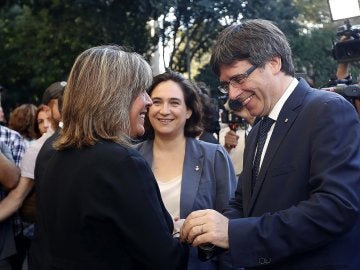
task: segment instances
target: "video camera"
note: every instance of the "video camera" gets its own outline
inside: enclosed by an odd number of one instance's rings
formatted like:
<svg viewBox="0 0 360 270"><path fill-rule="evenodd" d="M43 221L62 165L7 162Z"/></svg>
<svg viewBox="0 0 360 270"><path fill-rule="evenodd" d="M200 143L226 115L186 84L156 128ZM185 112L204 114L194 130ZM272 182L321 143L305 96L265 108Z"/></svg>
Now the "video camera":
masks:
<svg viewBox="0 0 360 270"><path fill-rule="evenodd" d="M246 130L248 126L248 124L246 120L240 117L233 112L241 111L243 107L243 103L237 100L229 100L227 96L225 95L218 98L220 102L222 111L221 114L221 122L227 124L231 130L235 131L240 128L241 129Z"/></svg>
<svg viewBox="0 0 360 270"><path fill-rule="evenodd" d="M359 61L360 59L360 25L356 25L352 26L349 19L347 19L342 26L338 27L337 36L340 37L345 37L345 40L337 42L333 47L333 51L332 49L334 59L341 63Z"/></svg>
<svg viewBox="0 0 360 270"><path fill-rule="evenodd" d="M354 105L354 100L356 99L360 99L360 85L356 84L352 84L352 79L350 75L348 78L341 80L331 79L328 84L328 87L320 89L329 91L334 92L335 92L341 95L350 102Z"/></svg>

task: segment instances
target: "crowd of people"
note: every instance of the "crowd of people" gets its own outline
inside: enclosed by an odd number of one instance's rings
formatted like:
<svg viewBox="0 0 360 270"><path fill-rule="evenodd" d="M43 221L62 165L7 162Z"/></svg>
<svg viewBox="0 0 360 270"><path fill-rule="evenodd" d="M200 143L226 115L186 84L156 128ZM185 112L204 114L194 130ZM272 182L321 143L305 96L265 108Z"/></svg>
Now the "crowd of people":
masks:
<svg viewBox="0 0 360 270"><path fill-rule="evenodd" d="M360 119L355 107L336 93L314 89L303 79L295 77L291 50L285 35L271 21L256 19L227 27L220 35L212 51L210 63L220 82L220 91L228 96L229 101L238 101L242 106L238 109L227 108L246 124L236 127L221 123L218 108L205 84L188 80L178 73L170 71L154 76L148 63L138 54L116 45L103 45L84 50L75 60L66 82L55 82L45 89L41 105L23 104L12 111L8 122L4 118L0 127L0 270L85 269L215 269L220 270L243 269L357 269L360 264ZM338 76L343 77L349 72L348 67L339 66Z"/></svg>

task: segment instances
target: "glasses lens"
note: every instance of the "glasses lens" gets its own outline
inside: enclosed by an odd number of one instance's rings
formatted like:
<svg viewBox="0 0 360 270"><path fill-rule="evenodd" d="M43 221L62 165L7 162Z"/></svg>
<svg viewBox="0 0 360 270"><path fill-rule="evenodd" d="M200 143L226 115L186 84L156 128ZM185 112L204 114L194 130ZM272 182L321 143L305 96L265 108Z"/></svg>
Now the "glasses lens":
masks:
<svg viewBox="0 0 360 270"><path fill-rule="evenodd" d="M220 92L222 92L224 94L228 94L228 90L229 84L227 83L222 83L224 84L220 84L218 88Z"/></svg>

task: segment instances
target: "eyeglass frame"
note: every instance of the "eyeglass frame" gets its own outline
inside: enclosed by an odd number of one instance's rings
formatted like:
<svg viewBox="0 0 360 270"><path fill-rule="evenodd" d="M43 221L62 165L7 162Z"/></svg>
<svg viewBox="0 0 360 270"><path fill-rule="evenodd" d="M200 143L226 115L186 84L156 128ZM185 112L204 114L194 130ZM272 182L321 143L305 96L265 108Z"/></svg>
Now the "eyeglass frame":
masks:
<svg viewBox="0 0 360 270"><path fill-rule="evenodd" d="M257 65L252 65L250 68L243 73L241 74L237 74L231 77L229 81L227 82L221 82L218 88L219 91L224 94L228 94L229 92L229 87L230 85L235 88L238 88L244 81L257 67Z"/></svg>

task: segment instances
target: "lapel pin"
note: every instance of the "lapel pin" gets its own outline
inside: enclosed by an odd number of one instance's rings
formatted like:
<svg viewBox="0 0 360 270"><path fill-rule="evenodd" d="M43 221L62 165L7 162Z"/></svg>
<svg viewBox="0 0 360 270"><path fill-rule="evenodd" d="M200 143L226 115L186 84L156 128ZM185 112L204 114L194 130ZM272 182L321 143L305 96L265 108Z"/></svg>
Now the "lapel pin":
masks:
<svg viewBox="0 0 360 270"><path fill-rule="evenodd" d="M287 123L288 122L288 118L286 118L284 122Z"/></svg>
<svg viewBox="0 0 360 270"><path fill-rule="evenodd" d="M195 170L198 171L199 170L199 166L197 165L196 164Z"/></svg>

